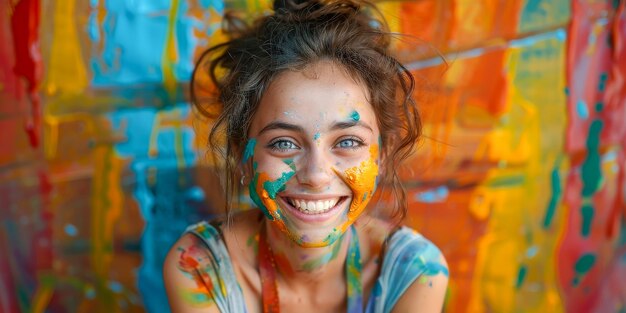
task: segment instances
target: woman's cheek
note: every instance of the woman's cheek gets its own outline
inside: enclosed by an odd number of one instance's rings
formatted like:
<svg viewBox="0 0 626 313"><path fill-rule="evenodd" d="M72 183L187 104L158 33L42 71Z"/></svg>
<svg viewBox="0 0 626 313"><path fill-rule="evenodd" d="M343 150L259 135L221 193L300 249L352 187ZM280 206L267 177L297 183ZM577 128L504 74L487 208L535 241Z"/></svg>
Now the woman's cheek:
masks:
<svg viewBox="0 0 626 313"><path fill-rule="evenodd" d="M375 191L379 169L378 161L379 153L378 145L372 145L370 148L370 155L368 159L363 161L358 165L347 169L343 171L339 171L335 169L335 171L342 179L347 186L351 189L353 196L347 215L348 219L347 223L351 224L363 211L371 199Z"/></svg>
<svg viewBox="0 0 626 313"><path fill-rule="evenodd" d="M270 174L263 169L260 169L256 160L253 164L253 177L249 187L249 193L252 201L262 210L266 217L273 221L278 221L282 219L282 215L279 207L276 202L276 198L279 193L285 190L286 184L295 174L295 167L292 160L286 159L277 164L263 164L268 165L265 168L279 169L279 172Z"/></svg>

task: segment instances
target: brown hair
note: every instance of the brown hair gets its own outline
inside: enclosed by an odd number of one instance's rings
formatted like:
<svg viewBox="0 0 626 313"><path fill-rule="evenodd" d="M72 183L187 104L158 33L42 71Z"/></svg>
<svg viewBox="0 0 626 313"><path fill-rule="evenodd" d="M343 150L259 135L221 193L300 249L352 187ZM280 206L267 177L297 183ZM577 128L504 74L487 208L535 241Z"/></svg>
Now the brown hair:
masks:
<svg viewBox="0 0 626 313"><path fill-rule="evenodd" d="M277 75L288 69L302 70L306 66L321 60L329 60L341 66L367 86L370 102L376 114L381 134L381 152L384 157L380 187L392 187L395 203L393 215L401 220L406 214L407 206L406 195L396 170L399 164L411 154L415 144L421 134L421 123L417 108L412 96L415 84L413 76L390 52L392 34L388 32L384 19L372 4L365 1L343 0L295 2L291 0L275 0L274 5L274 14L259 18L250 27L240 20L227 15L225 31L230 37L229 41L210 48L202 54L194 69L191 81L191 100L198 112L214 121L209 137L209 145L215 156L220 156L225 163L224 185L226 190L226 209L229 213L233 196L239 195L238 171L252 118L264 93ZM206 80L197 79L199 75L208 75L214 87L211 97L200 97L201 89L207 89Z"/></svg>

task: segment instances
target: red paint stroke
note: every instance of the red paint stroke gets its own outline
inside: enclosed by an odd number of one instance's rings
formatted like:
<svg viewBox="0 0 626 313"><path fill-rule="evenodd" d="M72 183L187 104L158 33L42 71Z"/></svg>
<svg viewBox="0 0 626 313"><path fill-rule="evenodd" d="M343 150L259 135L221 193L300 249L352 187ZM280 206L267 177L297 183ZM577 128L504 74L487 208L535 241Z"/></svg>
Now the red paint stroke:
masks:
<svg viewBox="0 0 626 313"><path fill-rule="evenodd" d="M207 294L212 294L214 289L213 283L207 270L203 268L199 261L203 259L203 250L198 249L194 246L190 246L187 250L183 249L181 251L180 257L178 265L179 269L191 275L196 283L196 287L200 288L204 288Z"/></svg>
<svg viewBox="0 0 626 313"><path fill-rule="evenodd" d="M13 8L13 13L11 17L11 28L14 44L15 61L14 74L18 77L22 77L26 82L31 104L31 115L25 122L25 127L31 146L36 148L39 144L39 137L41 126L40 99L37 90L42 77L42 61L39 42L39 30L41 5L39 0L20 0Z"/></svg>
<svg viewBox="0 0 626 313"><path fill-rule="evenodd" d="M609 71L613 62L611 58L611 49L607 40L610 34L608 25L603 27L599 32L594 32L595 18L604 15L609 8L607 3L598 4L575 1L572 5L572 20L568 29L567 48L567 60L566 79L569 92L567 99L567 116L568 126L566 134L565 149L572 157L571 161L574 166L583 162L585 156L587 132L596 114L596 103L603 101L604 92L599 89L601 77ZM604 125L602 143L606 134L611 132L607 125L606 114L599 115ZM583 103L589 113L587 118L581 116L577 107L579 102ZM605 108L604 112L611 111Z"/></svg>

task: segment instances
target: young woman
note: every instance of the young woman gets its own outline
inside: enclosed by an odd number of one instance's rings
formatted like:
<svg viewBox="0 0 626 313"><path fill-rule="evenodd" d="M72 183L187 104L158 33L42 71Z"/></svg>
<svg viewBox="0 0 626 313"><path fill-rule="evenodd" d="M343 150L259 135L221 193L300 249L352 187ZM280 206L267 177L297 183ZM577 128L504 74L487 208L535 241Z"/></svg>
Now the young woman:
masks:
<svg viewBox="0 0 626 313"><path fill-rule="evenodd" d="M373 7L351 0L294 2L288 1L274 3L275 13L257 20L249 29L235 23L230 41L208 50L196 67L195 76L206 70L217 88L217 101L206 104L192 88L193 101L198 110L214 120L210 141L212 148L222 156L226 174L227 210L245 187L257 209L229 214L228 222L204 222L191 226L172 248L164 263L164 278L172 312L441 312L448 279L446 260L434 245L414 230L368 215L368 203L380 189L391 188L396 210L403 217L407 209L405 195L396 172L397 165L410 154L420 134L421 125L412 95L414 78L389 52L390 37L383 22L372 17Z"/></svg>

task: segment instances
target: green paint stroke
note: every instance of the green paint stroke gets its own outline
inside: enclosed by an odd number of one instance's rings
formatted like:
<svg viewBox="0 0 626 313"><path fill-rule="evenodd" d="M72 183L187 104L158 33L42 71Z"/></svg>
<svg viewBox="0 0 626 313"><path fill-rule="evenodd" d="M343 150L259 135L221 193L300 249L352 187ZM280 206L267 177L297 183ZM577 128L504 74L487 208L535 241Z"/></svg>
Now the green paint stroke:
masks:
<svg viewBox="0 0 626 313"><path fill-rule="evenodd" d="M496 177L487 181L487 185L490 187L497 188L506 187L519 186L525 183L527 178L523 175L508 175L506 176Z"/></svg>
<svg viewBox="0 0 626 313"><path fill-rule="evenodd" d="M255 138L250 138L252 139L249 139L244 150L244 153L242 162L244 163L248 161L253 155L254 154L254 150L256 143L257 142Z"/></svg>
<svg viewBox="0 0 626 313"><path fill-rule="evenodd" d="M350 115L350 117L353 121L358 122L360 119L360 115L355 109Z"/></svg>
<svg viewBox="0 0 626 313"><path fill-rule="evenodd" d="M551 196L546 213L544 217L543 226L544 229L548 229L551 225L554 217L557 206L561 198L563 190L562 191L561 181L559 173L559 167L558 162L551 174L551 186L552 192Z"/></svg>
<svg viewBox="0 0 626 313"><path fill-rule="evenodd" d="M344 236L341 236L341 240L334 245L332 251L318 258L308 261L303 264L303 269L308 272L315 270L328 263L336 258L340 249L341 248Z"/></svg>
<svg viewBox="0 0 626 313"><path fill-rule="evenodd" d="M254 171L255 169L255 174L251 181L251 182L248 187L249 187L249 194L252 201L259 207L266 217L270 220L274 220L273 216L269 213L269 211L262 201L260 196L257 192L256 187L258 184L259 177L259 173L257 171L256 173L257 164L255 161L253 164Z"/></svg>
<svg viewBox="0 0 626 313"><path fill-rule="evenodd" d="M296 167L294 161L293 163L293 159L289 158L290 159L284 159L283 162L291 168L291 170L295 172L296 171Z"/></svg>
<svg viewBox="0 0 626 313"><path fill-rule="evenodd" d="M603 122L596 118L590 125L588 137L586 143L587 151L587 155L581 167L581 173L583 186L581 193L583 198L590 198L600 187L602 179L601 162L601 158L599 150L601 132L603 128ZM594 213L594 209L590 204L586 204L581 207L582 223L581 232L583 236L587 237L591 230L591 226ZM602 106L600 104L596 106L596 112L602 110Z"/></svg>
<svg viewBox="0 0 626 313"><path fill-rule="evenodd" d="M571 283L575 286L577 286L582 278L593 266L595 262L596 257L595 255L591 253L588 253L583 255L576 261L575 268L576 276Z"/></svg>
<svg viewBox="0 0 626 313"><path fill-rule="evenodd" d="M598 86L598 90L601 92L603 92L604 91L606 87L606 83L608 78L608 76L606 72L604 72L600 74L600 77Z"/></svg>
<svg viewBox="0 0 626 313"><path fill-rule="evenodd" d="M518 274L516 285L516 289L519 289L525 280L527 273L527 269L526 265L521 265L519 269Z"/></svg>
<svg viewBox="0 0 626 313"><path fill-rule="evenodd" d="M602 172L601 171L601 163L599 149L600 134L603 127L602 121L596 119L591 123L586 144L587 148L587 156L581 168L583 185L582 194L583 197L588 197L593 195L598 189L600 184Z"/></svg>
<svg viewBox="0 0 626 313"><path fill-rule="evenodd" d="M267 181L263 183L263 188L267 191L270 198L270 199L275 200L277 194L285 189L285 186L288 180L295 175L295 171L293 171L286 173L282 173L281 177L274 181Z"/></svg>
<svg viewBox="0 0 626 313"><path fill-rule="evenodd" d="M589 204L584 204L581 208L582 221L581 228L581 233L583 237L588 237L590 233L592 221L594 216L594 207Z"/></svg>

